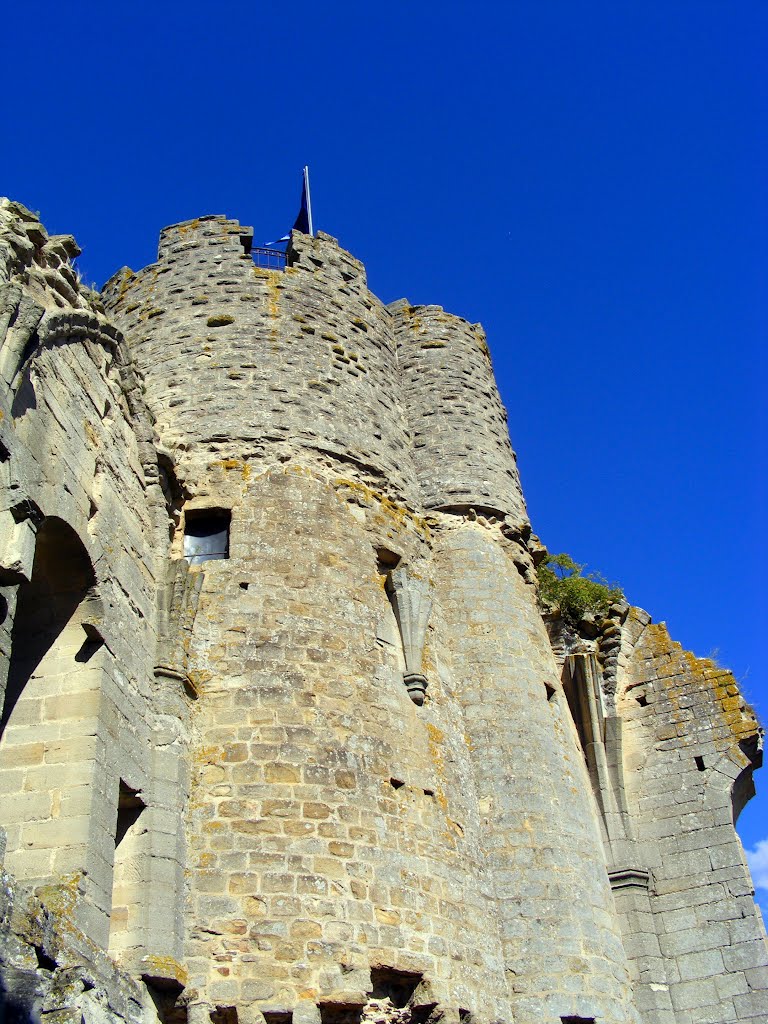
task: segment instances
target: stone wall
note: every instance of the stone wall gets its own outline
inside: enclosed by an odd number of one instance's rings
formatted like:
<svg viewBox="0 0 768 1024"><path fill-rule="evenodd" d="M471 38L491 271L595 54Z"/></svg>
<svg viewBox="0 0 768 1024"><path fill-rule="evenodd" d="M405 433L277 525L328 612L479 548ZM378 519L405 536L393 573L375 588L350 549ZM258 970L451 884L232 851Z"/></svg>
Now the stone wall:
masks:
<svg viewBox="0 0 768 1024"><path fill-rule="evenodd" d="M729 675L682 652L646 614L621 602L580 632L538 608L534 564L543 551L532 535L482 329L433 306L383 305L367 288L363 267L328 235L291 235L285 270L264 270L252 263L252 230L224 217L202 218L163 230L157 263L136 273L124 267L98 297L77 283L72 238L50 239L30 212L6 201L0 206L0 484L3 686L8 678L0 736L0 824L8 838L0 922L0 1005L19 1022L118 1024L435 1024L443 1022L721 1024L766 1018L766 945L732 819L750 792L762 734Z"/></svg>
<svg viewBox="0 0 768 1024"><path fill-rule="evenodd" d="M146 379L148 401L156 417L163 444L174 453L180 475L194 488L195 480L188 467L202 460L236 458L270 461L294 457L297 446L314 461L324 465L345 464L391 496L413 501L417 492L402 404L391 318L379 300L368 291L363 266L324 234L312 238L294 233L285 272L259 269L246 251L253 230L221 217L211 217L167 228L162 235L158 262L135 275L124 269L104 287L109 312L131 340L131 348Z"/></svg>
<svg viewBox="0 0 768 1024"><path fill-rule="evenodd" d="M413 440L413 456L424 504L427 508L448 509L472 507L491 510L502 517L508 515L517 526L528 522L515 459L509 436L506 412L499 397L482 325L472 324L435 306L412 306L404 299L389 306L393 315L408 418Z"/></svg>
<svg viewBox="0 0 768 1024"><path fill-rule="evenodd" d="M761 764L760 731L753 712L744 703L732 674L708 660L696 658L671 640L663 624L646 624L629 657L620 707L626 726L626 764L629 795L636 812L636 834L653 878L652 902L664 975L677 1017L735 1022L764 1017L767 1005L768 970L765 965L765 928L753 899L753 889L741 844L733 826L743 804L754 791L752 771ZM643 620L634 613L630 624L639 632Z"/></svg>
<svg viewBox="0 0 768 1024"><path fill-rule="evenodd" d="M133 967L149 955L179 955L181 886L184 857L179 831L183 697L158 693L153 672L158 568L167 556L168 514L160 485L153 429L123 337L104 315L99 297L80 286L70 261L79 251L71 238L49 238L33 214L6 200L0 206L0 290L6 314L0 339L3 374L0 403L3 624L3 686L8 681L0 732L0 827L5 835L5 866L22 886L52 895L44 913L53 921L60 918L101 951L109 950L120 783L136 792L147 809L140 828L145 837L143 858L134 862L131 898L138 908L119 953ZM161 892L171 917L152 914ZM73 895L64 908L56 893L65 890ZM175 743L175 753L165 765L162 757Z"/></svg>

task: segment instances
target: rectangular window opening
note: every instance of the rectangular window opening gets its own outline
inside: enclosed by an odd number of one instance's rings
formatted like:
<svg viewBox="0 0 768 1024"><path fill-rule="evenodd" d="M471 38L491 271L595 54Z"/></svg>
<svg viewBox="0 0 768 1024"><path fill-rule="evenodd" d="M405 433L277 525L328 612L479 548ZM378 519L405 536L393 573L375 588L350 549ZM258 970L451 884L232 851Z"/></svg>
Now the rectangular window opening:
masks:
<svg viewBox="0 0 768 1024"><path fill-rule="evenodd" d="M322 1003L318 1005L321 1019L321 1024L360 1024L362 1014L364 1007L362 1004L348 1003L332 1003Z"/></svg>
<svg viewBox="0 0 768 1024"><path fill-rule="evenodd" d="M184 541L184 556L190 564L199 564L209 560L228 559L231 521L231 511L224 509L198 509L185 512Z"/></svg>
<svg viewBox="0 0 768 1024"><path fill-rule="evenodd" d="M291 1011L262 1011L266 1024L292 1024L293 1019L293 1015Z"/></svg>

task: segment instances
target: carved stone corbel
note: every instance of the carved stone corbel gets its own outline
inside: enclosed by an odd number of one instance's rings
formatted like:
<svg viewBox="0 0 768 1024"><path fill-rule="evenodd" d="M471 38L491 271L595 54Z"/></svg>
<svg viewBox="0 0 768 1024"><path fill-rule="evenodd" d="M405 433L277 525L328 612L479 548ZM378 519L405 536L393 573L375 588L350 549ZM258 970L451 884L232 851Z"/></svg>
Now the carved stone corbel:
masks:
<svg viewBox="0 0 768 1024"><path fill-rule="evenodd" d="M158 595L158 619L157 652L154 673L156 677L166 677L178 680L191 695L197 695L187 674L189 643L204 576L202 572L191 573L185 558L169 562L165 583Z"/></svg>
<svg viewBox="0 0 768 1024"><path fill-rule="evenodd" d="M391 600L401 637L405 664L404 683L413 702L420 706L424 702L427 680L422 671L422 661L426 631L432 607L431 588L428 580L417 577L410 573L405 566L392 569L387 581L387 590Z"/></svg>
<svg viewBox="0 0 768 1024"><path fill-rule="evenodd" d="M0 516L5 522L0 534L3 538L2 549L0 553L0 582L4 585L16 585L31 579L35 551L37 531L44 517L40 509L35 502L24 498Z"/></svg>

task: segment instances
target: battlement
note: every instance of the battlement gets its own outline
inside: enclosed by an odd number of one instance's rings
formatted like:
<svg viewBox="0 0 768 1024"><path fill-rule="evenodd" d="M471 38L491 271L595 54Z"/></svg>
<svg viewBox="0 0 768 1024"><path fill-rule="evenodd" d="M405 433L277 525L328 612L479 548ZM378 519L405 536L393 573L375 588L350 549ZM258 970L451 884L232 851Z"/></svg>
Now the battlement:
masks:
<svg viewBox="0 0 768 1024"><path fill-rule="evenodd" d="M524 523L525 511L514 456L482 329L435 307L386 307L368 290L364 266L322 231L314 239L294 231L287 249L285 273L254 268L248 254L253 231L221 216L177 224L162 231L158 262L135 274L123 269L104 286L105 306L118 325L133 338L133 350L147 384L147 400L166 436L185 448L180 463L186 467L192 445L215 458L269 459L269 448L282 459L293 446L320 459L335 458L413 508L482 508Z"/></svg>

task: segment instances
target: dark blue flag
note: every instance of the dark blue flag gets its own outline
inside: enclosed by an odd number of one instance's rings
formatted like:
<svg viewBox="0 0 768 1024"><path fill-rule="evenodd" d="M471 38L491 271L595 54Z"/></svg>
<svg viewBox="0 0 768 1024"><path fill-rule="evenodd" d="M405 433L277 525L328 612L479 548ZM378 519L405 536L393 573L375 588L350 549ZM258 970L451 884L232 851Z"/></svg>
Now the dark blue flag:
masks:
<svg viewBox="0 0 768 1024"><path fill-rule="evenodd" d="M303 172L303 181L300 211L293 225L293 230L297 230L303 233L308 234L312 234L309 192L308 169L306 166Z"/></svg>
<svg viewBox="0 0 768 1024"><path fill-rule="evenodd" d="M309 188L309 182L308 165L303 168L303 179L300 211L294 223L292 230L297 230L303 233L313 235L313 229L311 203ZM265 243L266 246L276 245L285 242L289 241L290 235L286 235L273 242Z"/></svg>

